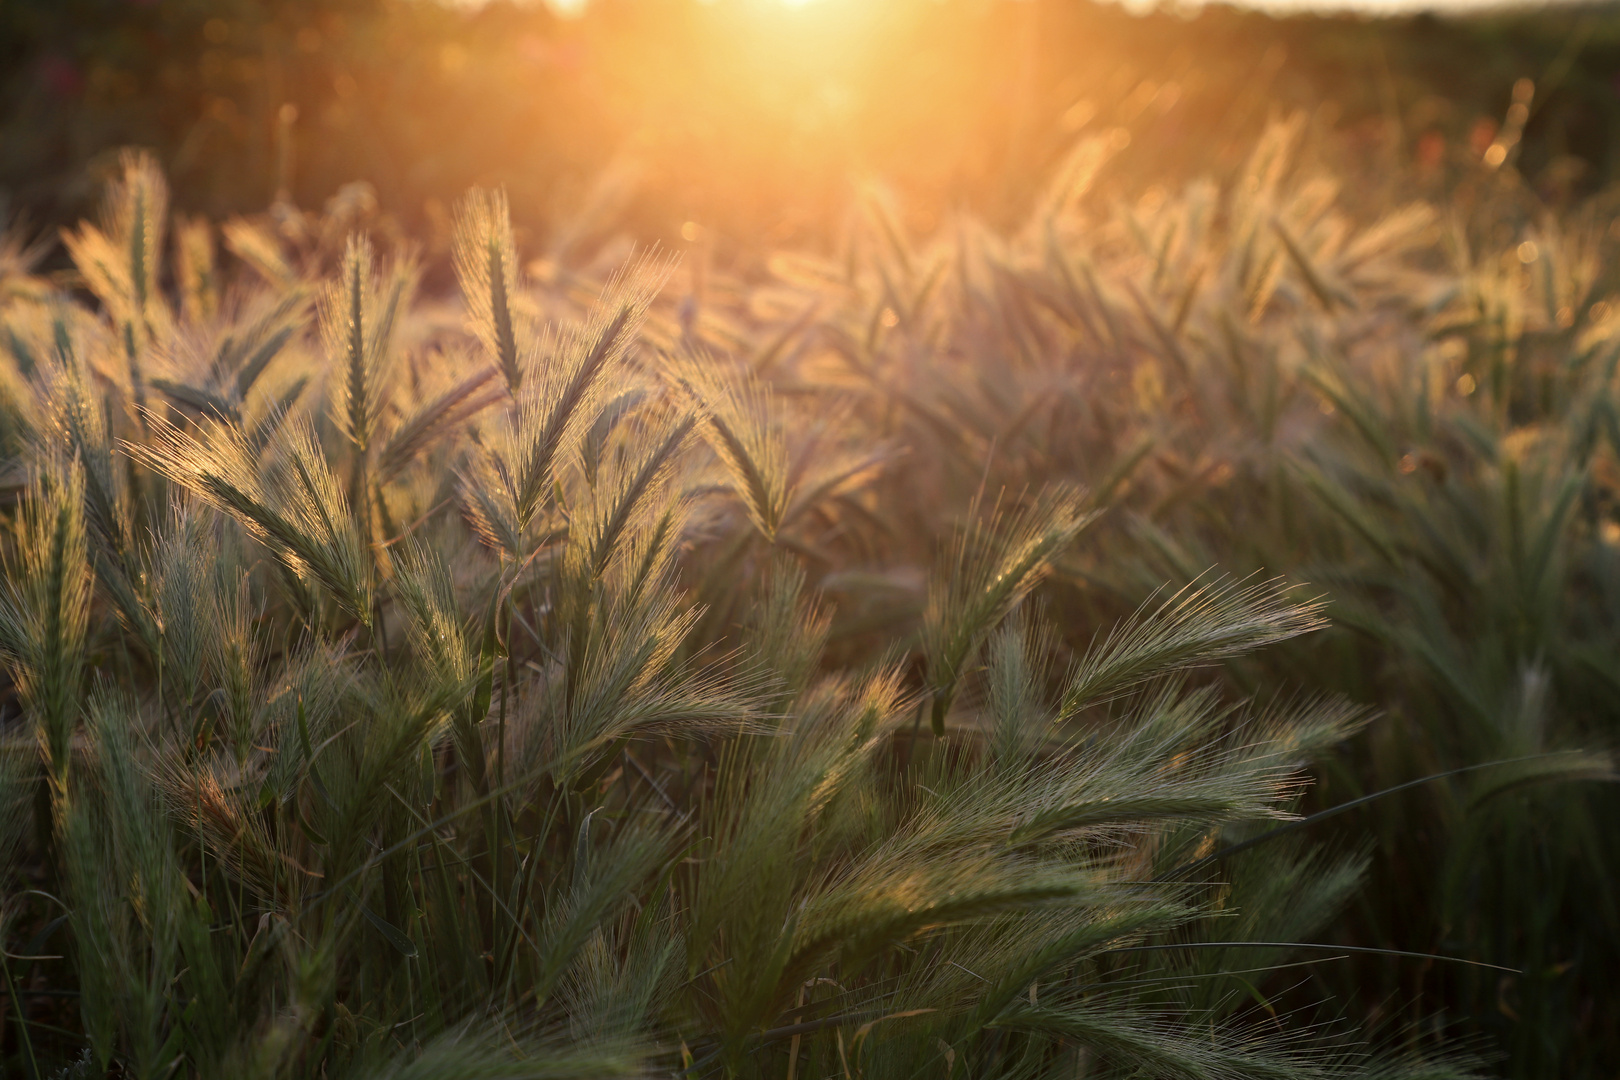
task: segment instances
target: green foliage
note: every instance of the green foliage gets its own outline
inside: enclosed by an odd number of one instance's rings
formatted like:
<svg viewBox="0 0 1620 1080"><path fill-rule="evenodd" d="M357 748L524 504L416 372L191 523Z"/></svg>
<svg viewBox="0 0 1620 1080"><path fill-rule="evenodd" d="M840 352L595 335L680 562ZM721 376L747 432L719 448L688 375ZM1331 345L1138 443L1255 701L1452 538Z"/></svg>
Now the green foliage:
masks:
<svg viewBox="0 0 1620 1080"><path fill-rule="evenodd" d="M709 302L701 345L742 354L759 348L779 391L854 399L853 420L907 451L870 488L790 549L821 559L836 607L830 647L851 662L884 648L897 628L917 625L921 681L942 727L957 681L1012 645L963 616L1020 587L1018 553L1046 528L1034 506L1079 487L1114 511L1090 527L1090 542L1036 560L1057 635L1017 667L1046 690L1054 718L1097 722L1118 710L1138 661L1159 677L1179 665L1219 664L1233 686L1284 703L1290 687L1348 696L1385 714L1326 762L1312 807L1356 806L1315 829L1353 851L1373 836L1372 886L1342 910L1337 939L1356 947L1464 956L1514 970L1432 967L1367 954L1310 973L1315 993L1333 991L1357 1016L1387 1016L1389 995L1406 995L1492 1039L1513 1075L1603 1075L1616 1051L1606 978L1620 933L1610 887L1617 852L1598 823L1613 811L1615 685L1603 660L1615 650L1616 335L1612 195L1562 215L1548 209L1512 168L1478 164L1446 192L1446 204L1375 205L1364 220L1341 189L1353 181L1302 148L1311 130L1299 117L1274 124L1232 176L1115 201L1100 184L1115 146L1105 135L1080 140L1024 223L1002 235L969 218L914 237L880 191L864 205L837 258L778 252L764 277L729 281L739 299ZM895 572L952 530L964 538L926 593ZM960 712L1002 717L1025 697L1022 682L973 685ZM1334 628L1234 665L1224 655L1328 619ZM1259 583L1279 574L1314 583L1315 609ZM1015 761L1033 744L991 719L994 753ZM970 508L988 491L1013 513L992 530ZM1218 845L1180 864L1194 879L1219 873ZM975 544L1000 530L1018 542L984 556ZM1194 633L1179 629L1180 610L1198 614ZM1315 1000L1299 990L1278 1011Z"/></svg>

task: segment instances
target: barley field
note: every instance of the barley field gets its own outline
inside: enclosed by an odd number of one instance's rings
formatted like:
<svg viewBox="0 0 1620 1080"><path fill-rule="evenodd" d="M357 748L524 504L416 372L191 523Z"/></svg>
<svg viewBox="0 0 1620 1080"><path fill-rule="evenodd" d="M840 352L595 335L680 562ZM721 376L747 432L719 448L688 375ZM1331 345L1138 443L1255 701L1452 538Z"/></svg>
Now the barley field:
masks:
<svg viewBox="0 0 1620 1080"><path fill-rule="evenodd" d="M1356 129L1315 108L1263 108L1173 154L1175 130L1103 119L1030 128L1031 173L995 189L858 174L755 232L757 205L683 219L653 198L614 219L609 178L546 224L519 184L475 186L416 218L359 182L301 209L286 107L270 208L219 209L170 177L175 155L130 148L79 166L100 191L60 232L18 219L0 241L0 1031L0 1071L25 1078L1096 1078L1609 1077L1620 1062L1620 858L1613 750L1620 713L1620 224L1604 175L1574 183L1531 122L1544 84L1517 75L1481 138L1407 131L1370 155ZM688 171L725 167L713 145Z"/></svg>

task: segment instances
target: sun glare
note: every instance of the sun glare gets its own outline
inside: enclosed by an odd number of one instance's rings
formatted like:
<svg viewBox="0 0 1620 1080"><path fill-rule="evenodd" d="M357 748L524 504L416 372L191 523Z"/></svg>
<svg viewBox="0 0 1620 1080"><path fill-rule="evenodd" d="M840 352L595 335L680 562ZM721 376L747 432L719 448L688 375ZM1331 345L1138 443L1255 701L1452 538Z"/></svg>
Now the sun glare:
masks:
<svg viewBox="0 0 1620 1080"><path fill-rule="evenodd" d="M546 5L560 16L570 17L582 14L592 0L545 0ZM819 3L819 0L773 0L776 5L791 8L800 8ZM471 0L470 6L477 6L482 0ZM716 0L699 0L703 3L714 3Z"/></svg>

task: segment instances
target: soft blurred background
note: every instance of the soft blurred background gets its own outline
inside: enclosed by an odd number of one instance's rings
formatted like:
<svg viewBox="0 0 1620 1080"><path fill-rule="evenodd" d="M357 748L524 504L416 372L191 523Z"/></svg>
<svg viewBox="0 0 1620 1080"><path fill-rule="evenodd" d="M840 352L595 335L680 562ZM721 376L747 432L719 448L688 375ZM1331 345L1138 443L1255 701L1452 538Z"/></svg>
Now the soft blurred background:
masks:
<svg viewBox="0 0 1620 1080"><path fill-rule="evenodd" d="M1602 187L1620 165L1620 17L1612 8L1498 9L1374 18L1360 12L1271 14L1221 6L1136 8L1071 0L574 0L446 5L426 0L5 0L0 18L0 193L39 228L52 230L89 210L118 147L136 143L158 152L182 210L217 215L262 210L280 195L313 210L336 197L386 214L431 245L444 243L446 208L469 184L506 185L518 220L551 250L593 242L592 232L625 231L641 240L680 244L682 231L741 251L826 237L860 181L879 177L899 191L911 225L922 230L954 208L998 222L1012 220L1077 136L1117 128L1132 141L1110 183L1230 171L1269 117L1304 108L1323 151L1388 183L1446 185L1455 166L1476 162L1509 116L1516 81L1534 83L1515 163L1547 200L1566 201ZM1363 196L1387 198L1376 182Z"/></svg>

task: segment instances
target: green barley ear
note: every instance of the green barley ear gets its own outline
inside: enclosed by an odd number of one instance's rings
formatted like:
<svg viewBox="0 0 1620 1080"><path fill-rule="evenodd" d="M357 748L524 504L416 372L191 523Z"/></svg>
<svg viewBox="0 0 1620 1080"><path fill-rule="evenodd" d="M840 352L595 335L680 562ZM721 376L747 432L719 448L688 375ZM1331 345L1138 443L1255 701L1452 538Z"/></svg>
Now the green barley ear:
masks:
<svg viewBox="0 0 1620 1080"><path fill-rule="evenodd" d="M84 471L77 461L48 463L23 503L19 519L17 548L0 595L0 642L24 706L31 715L45 761L59 793L65 793L73 734L80 712L91 587L88 545L84 515Z"/></svg>
<svg viewBox="0 0 1620 1080"><path fill-rule="evenodd" d="M1052 625L1030 609L1039 605L1026 605L1022 610L1028 617L1013 616L994 633L988 646L985 704L993 726L990 742L990 760L997 769L1010 770L1023 766L1040 746L1051 726L1053 711L1045 700L1052 658L1058 643Z"/></svg>
<svg viewBox="0 0 1620 1080"><path fill-rule="evenodd" d="M391 481L434 444L506 396L498 384L492 385L497 373L494 369L485 367L452 384L433 397L422 400L410 411L404 414L389 433L378 454L374 481L380 485ZM429 354L433 361L452 371L464 369L465 358L455 354Z"/></svg>
<svg viewBox="0 0 1620 1080"><path fill-rule="evenodd" d="M53 314L55 353L44 365L47 387L44 397L50 417L36 428L41 453L76 461L82 470L86 523L93 566L124 624L149 658L157 658L159 647L157 628L144 590L142 568L135 548L127 464L116 451L107 423L108 401L95 395L92 368L81 357L83 342L70 318L71 308Z"/></svg>
<svg viewBox="0 0 1620 1080"><path fill-rule="evenodd" d="M259 452L240 431L229 425L205 420L194 433L155 418L150 443L123 444L132 457L236 520L299 580L319 583L344 610L369 626L372 618L368 555L341 488L318 445L314 432L304 422L291 423L281 436L278 456L261 465Z"/></svg>
<svg viewBox="0 0 1620 1080"><path fill-rule="evenodd" d="M1144 609L1116 627L1088 653L1071 674L1063 695L1060 716L1066 720L1085 708L1158 677L1221 660L1324 627L1321 602L1297 602L1289 596L1290 587L1279 580L1251 583L1223 580L1183 588L1150 613Z"/></svg>
<svg viewBox="0 0 1620 1080"><path fill-rule="evenodd" d="M537 364L518 396L516 406L486 438L461 478L460 493L463 508L476 533L489 545L503 548L520 559L530 555L524 536L555 492L556 467L588 434L601 412L605 386L622 367L640 332L648 308L668 277L669 262L638 260L610 282L586 323L560 328L550 335L542 362Z"/></svg>
<svg viewBox="0 0 1620 1080"><path fill-rule="evenodd" d="M935 734L943 734L945 717L963 678L985 639L1037 582L1050 563L1097 515L1083 509L1083 498L1073 490L1051 489L1025 508L1003 519L997 514L977 519L963 531L931 584L921 637L933 699L932 724Z"/></svg>
<svg viewBox="0 0 1620 1080"><path fill-rule="evenodd" d="M117 1055L134 1076L155 1076L167 1070L174 1052L168 1037L179 1009L174 987L185 961L181 942L207 926L198 924L199 907L189 901L173 831L145 760L142 718L132 702L98 691L86 705L85 768L77 774L62 830L62 847L82 986L85 1023L99 1056L108 1054L107 1033L116 1032Z"/></svg>
<svg viewBox="0 0 1620 1080"><path fill-rule="evenodd" d="M321 301L321 322L324 341L338 378L333 394L334 419L361 456L368 452L386 397L394 354L393 339L397 320L408 306L415 287L416 268L409 258L378 272L369 238L355 233L348 240L338 280L327 287Z"/></svg>
<svg viewBox="0 0 1620 1080"><path fill-rule="evenodd" d="M781 712L805 693L820 663L831 626L831 617L813 595L806 595L806 577L802 565L784 555L773 559L766 582L748 614L745 639L750 657L767 675L772 713Z"/></svg>
<svg viewBox="0 0 1620 1080"><path fill-rule="evenodd" d="M666 282L671 266L667 260L636 260L610 282L585 325L565 328L554 334L549 355L519 402L517 432L521 449L517 502L519 520L527 524L552 481L552 472L563 446L573 443L594 422L606 378L623 364L637 339L651 302Z"/></svg>
<svg viewBox="0 0 1620 1080"><path fill-rule="evenodd" d="M788 454L781 420L767 389L745 371L733 379L723 376L709 357L693 356L676 366L671 377L702 414L702 432L718 457L724 462L756 528L769 540L773 540L784 519L791 495L788 473Z"/></svg>
<svg viewBox="0 0 1620 1080"><path fill-rule="evenodd" d="M668 481L696 422L691 418L674 418L666 425L648 424L627 447L623 460L593 488L573 511L570 526L569 565L586 580L599 580L622 551L635 545L626 543L672 506L667 491Z"/></svg>
<svg viewBox="0 0 1620 1080"><path fill-rule="evenodd" d="M399 602L409 617L409 632L413 646L422 660L428 664L436 678L445 684L463 684L472 677L477 659L467 639L448 569L435 550L411 540L396 562L393 584Z"/></svg>
<svg viewBox="0 0 1620 1080"><path fill-rule="evenodd" d="M504 378L509 392L515 395L521 387L525 372L533 363L532 348L534 336L512 307L523 286L511 225L507 197L503 190L489 191L474 188L458 204L455 221L454 263L474 331Z"/></svg>
<svg viewBox="0 0 1620 1080"><path fill-rule="evenodd" d="M132 553L132 531L123 478L107 424L106 403L94 393L94 373L84 359L65 311L56 316L57 350L49 371L51 376L47 398L51 422L42 432L58 445L47 449L76 460L83 469L90 529L108 556L124 568Z"/></svg>
<svg viewBox="0 0 1620 1080"><path fill-rule="evenodd" d="M175 701L184 712L195 700L201 685L210 640L221 636L213 604L212 578L219 554L209 519L197 507L177 498L171 506L168 523L153 552L154 590L161 626L165 689L172 689Z"/></svg>
<svg viewBox="0 0 1620 1080"><path fill-rule="evenodd" d="M253 633L253 601L248 574L233 560L220 559L215 565L212 585L211 630L205 643L209 671L218 690L224 729L239 764L246 760L256 734L255 723L259 716L262 650Z"/></svg>
<svg viewBox="0 0 1620 1080"><path fill-rule="evenodd" d="M216 379L233 382L236 400L244 402L272 362L303 331L310 294L304 287L296 286L284 291L263 307L259 314L228 339L228 346L223 344L214 361L213 370Z"/></svg>

